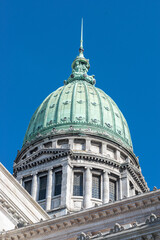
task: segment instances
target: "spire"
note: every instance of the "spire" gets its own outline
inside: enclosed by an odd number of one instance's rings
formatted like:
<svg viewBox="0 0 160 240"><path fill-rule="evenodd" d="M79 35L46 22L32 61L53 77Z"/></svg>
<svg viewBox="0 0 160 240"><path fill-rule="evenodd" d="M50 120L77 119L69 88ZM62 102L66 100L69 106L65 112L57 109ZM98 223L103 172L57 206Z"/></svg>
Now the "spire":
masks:
<svg viewBox="0 0 160 240"><path fill-rule="evenodd" d="M88 71L90 67L89 60L90 59L86 59L83 54L84 51L83 46L83 19L82 17L81 26L81 36L79 52L79 56L76 57L72 64L72 72L67 80L64 81L65 86L66 85L74 81L85 81L93 85L95 84L95 82L94 75L90 76L89 74L88 76Z"/></svg>
<svg viewBox="0 0 160 240"><path fill-rule="evenodd" d="M79 53L79 57L83 57L84 59L83 51L84 53L83 44L83 19L82 17L81 24L81 37L80 44Z"/></svg>

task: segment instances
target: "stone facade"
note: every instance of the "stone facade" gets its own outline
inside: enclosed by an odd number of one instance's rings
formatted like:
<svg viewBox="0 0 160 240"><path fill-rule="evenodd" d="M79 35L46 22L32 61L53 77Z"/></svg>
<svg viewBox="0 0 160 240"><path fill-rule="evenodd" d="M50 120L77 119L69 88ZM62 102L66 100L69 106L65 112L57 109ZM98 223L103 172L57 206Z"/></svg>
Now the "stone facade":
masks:
<svg viewBox="0 0 160 240"><path fill-rule="evenodd" d="M68 212L73 212L99 205L114 200L110 199L109 186L109 181L112 180L116 183L116 196L114 201L133 196L140 193L149 191L147 185L142 175L138 160L134 155L119 145L101 138L87 135L80 136L68 136L49 136L48 138L38 139L31 145L24 147L18 155L14 164L14 174L17 179L23 186L26 180L32 180L32 190L31 195L51 216L55 215L57 216L65 214ZM83 196L74 196L73 193L74 172L83 173ZM44 175L47 176L46 198L41 201L38 201L39 184L39 178ZM100 176L100 198L92 198L92 179L93 175ZM62 171L62 194L54 197L55 177L56 171Z"/></svg>
<svg viewBox="0 0 160 240"><path fill-rule="evenodd" d="M106 204L77 212L78 213L69 213L63 217L53 218L52 219L40 222L37 224L32 224L22 228L18 228L7 232L2 232L0 236L0 240L5 239L11 240L24 239L35 239L39 240L46 239L58 239L56 240L65 239L75 240L96 239L118 239L129 240L127 239L135 240L142 239L140 240L149 239L159 239L160 229L160 207L160 190L156 190L151 192L141 194L137 196L132 197L111 203Z"/></svg>

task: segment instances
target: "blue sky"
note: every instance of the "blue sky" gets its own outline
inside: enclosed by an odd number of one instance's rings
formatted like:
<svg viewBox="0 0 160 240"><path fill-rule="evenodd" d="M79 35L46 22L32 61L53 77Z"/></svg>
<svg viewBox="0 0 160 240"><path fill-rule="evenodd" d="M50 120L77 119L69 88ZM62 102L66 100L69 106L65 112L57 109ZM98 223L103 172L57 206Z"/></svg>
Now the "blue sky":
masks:
<svg viewBox="0 0 160 240"><path fill-rule="evenodd" d="M78 54L80 38L80 27L81 17L84 17L84 41L85 57L90 59L91 67L89 73L95 74L96 82L96 86L102 89L113 98L123 113L129 125L135 153L139 158L143 174L151 190L155 186L160 187L159 177L160 161L160 149L159 145L160 133L160 113L159 108L160 96L159 92L160 86L160 0L136 0L132 1L124 0L84 0L80 1L66 0L54 1L30 0L26 1L16 0L0 0L0 81L1 111L0 118L1 136L0 140L1 152L1 161L10 172L12 171L13 162L17 154L17 150L21 148L24 136L31 117L35 110L48 94L60 87L71 72L71 63Z"/></svg>

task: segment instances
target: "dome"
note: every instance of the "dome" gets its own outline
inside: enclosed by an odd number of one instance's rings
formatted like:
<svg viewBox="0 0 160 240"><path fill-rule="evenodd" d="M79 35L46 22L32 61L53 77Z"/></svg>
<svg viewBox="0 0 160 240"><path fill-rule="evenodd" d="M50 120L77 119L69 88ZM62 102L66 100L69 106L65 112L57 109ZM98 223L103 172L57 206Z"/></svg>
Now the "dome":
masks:
<svg viewBox="0 0 160 240"><path fill-rule="evenodd" d="M64 81L64 86L51 93L42 103L38 108L32 117L24 139L24 143L34 140L39 136L57 132L57 134L67 133L92 134L99 136L101 136L124 145L132 151L132 143L128 126L126 120L116 104L107 94L100 89L94 86L95 82L94 76L89 76L87 73L90 67L89 62L83 55L83 48L80 48L80 54L76 58L72 64L72 72L67 81Z"/></svg>

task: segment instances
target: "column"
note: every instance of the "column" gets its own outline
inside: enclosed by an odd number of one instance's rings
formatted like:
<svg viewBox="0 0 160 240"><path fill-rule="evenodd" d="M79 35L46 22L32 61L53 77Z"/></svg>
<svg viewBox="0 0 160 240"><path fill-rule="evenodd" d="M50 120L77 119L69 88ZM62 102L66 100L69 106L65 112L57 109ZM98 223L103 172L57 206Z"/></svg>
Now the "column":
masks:
<svg viewBox="0 0 160 240"><path fill-rule="evenodd" d="M108 173L106 170L103 175L103 203L108 203L109 201L109 178Z"/></svg>
<svg viewBox="0 0 160 240"><path fill-rule="evenodd" d="M32 185L31 194L34 200L37 200L37 174L36 172L33 176L32 181Z"/></svg>
<svg viewBox="0 0 160 240"><path fill-rule="evenodd" d="M70 208L71 198L71 179L72 169L69 165L68 163L65 163L62 168L62 183L61 200L61 206L66 207L69 209Z"/></svg>
<svg viewBox="0 0 160 240"><path fill-rule="evenodd" d="M46 211L50 210L51 208L51 204L52 190L52 169L49 169L47 178L47 182L46 197Z"/></svg>
<svg viewBox="0 0 160 240"><path fill-rule="evenodd" d="M84 208L88 208L91 207L92 203L91 205L92 190L92 176L90 168L86 168L85 174L85 178L83 179L85 179L84 192Z"/></svg>

